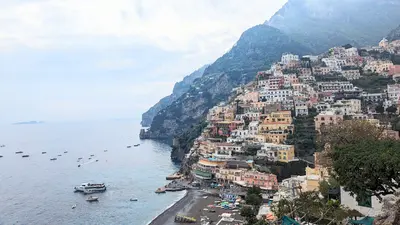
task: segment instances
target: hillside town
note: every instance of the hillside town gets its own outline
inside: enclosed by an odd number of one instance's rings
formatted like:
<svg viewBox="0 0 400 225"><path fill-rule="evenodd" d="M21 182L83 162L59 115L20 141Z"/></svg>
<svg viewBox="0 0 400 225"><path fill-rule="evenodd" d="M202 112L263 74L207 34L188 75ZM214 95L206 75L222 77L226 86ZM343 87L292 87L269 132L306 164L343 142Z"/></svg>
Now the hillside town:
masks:
<svg viewBox="0 0 400 225"><path fill-rule="evenodd" d="M283 199L297 199L301 193L320 191L321 182L330 180L329 168L319 162L319 153L315 145L315 138L324 128L350 120L362 120L382 129L385 136L399 140L398 126L381 118L389 114L394 118L398 117L400 109L400 65L396 65L384 54L395 55L400 53L400 40L390 42L384 38L377 46L358 49L349 45L331 48L327 53L318 56L310 55L299 56L289 53L283 54L280 61L273 64L269 70L258 72L254 81L233 90L230 100L212 108L207 114L206 125L201 134L195 141L184 162L195 181L205 187L212 187L219 190L221 195L243 196L249 188L258 187L262 193L263 202L258 210L257 218L266 221L275 221L279 215L274 215L272 206ZM342 187L338 187L330 193L345 207L358 213L357 219L373 218L383 213L383 203L375 197L366 202L361 203ZM287 224L299 224L300 218L286 218L295 222ZM368 84L368 79L377 79ZM286 169L298 165L297 169Z"/></svg>

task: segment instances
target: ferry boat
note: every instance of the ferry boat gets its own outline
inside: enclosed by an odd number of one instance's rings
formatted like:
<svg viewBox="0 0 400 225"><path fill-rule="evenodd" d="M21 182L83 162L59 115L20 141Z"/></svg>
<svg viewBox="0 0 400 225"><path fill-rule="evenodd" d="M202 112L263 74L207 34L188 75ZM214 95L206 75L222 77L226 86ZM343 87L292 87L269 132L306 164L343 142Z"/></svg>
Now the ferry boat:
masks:
<svg viewBox="0 0 400 225"><path fill-rule="evenodd" d="M82 183L81 185L74 188L75 192L83 192L85 194L89 194L98 192L102 192L106 191L106 187L104 183L98 184L86 183Z"/></svg>

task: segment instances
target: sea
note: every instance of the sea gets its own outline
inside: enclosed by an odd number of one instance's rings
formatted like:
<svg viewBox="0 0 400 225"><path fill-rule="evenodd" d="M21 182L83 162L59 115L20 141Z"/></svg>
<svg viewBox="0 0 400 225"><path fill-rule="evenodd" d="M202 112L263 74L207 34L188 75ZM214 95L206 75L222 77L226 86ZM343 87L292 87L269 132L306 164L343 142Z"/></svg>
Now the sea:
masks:
<svg viewBox="0 0 400 225"><path fill-rule="evenodd" d="M6 147L0 149L0 183L0 224L31 224L38 225L83 224L81 225L116 224L145 225L170 206L184 196L184 192L157 194L153 191L167 183L165 177L179 169L170 159L170 153L171 149L169 145L150 140L139 140L138 134L140 130L139 121L123 121L83 122L77 123L49 123L25 125L0 125L0 145L4 144ZM99 197L99 202L86 202L87 197L81 193L74 193L72 188L84 182L104 182L107 186L107 192L92 195ZM29 158L22 158L22 154L15 154L16 151L23 151L23 154L29 154ZM137 202L130 201L131 198L138 198ZM52 157L56 157L57 161L50 161ZM76 162L79 157L83 158L81 162ZM73 205L77 205L75 209L71 209ZM140 143L139 147L132 146Z"/></svg>

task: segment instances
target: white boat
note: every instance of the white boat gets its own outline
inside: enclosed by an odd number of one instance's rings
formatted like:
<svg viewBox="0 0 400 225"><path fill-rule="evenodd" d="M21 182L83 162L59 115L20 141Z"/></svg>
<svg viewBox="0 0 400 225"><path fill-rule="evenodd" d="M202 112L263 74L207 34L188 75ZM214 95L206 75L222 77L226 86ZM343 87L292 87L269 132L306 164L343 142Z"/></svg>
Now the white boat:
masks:
<svg viewBox="0 0 400 225"><path fill-rule="evenodd" d="M81 185L74 188L75 191L78 192L82 192L86 194L89 194L98 192L102 192L106 191L106 187L104 183L98 184L86 183L82 183Z"/></svg>
<svg viewBox="0 0 400 225"><path fill-rule="evenodd" d="M72 209L75 209L76 208L76 204L75 203L72 207Z"/></svg>
<svg viewBox="0 0 400 225"><path fill-rule="evenodd" d="M89 196L89 197L85 200L90 202L97 201L98 201L98 197Z"/></svg>

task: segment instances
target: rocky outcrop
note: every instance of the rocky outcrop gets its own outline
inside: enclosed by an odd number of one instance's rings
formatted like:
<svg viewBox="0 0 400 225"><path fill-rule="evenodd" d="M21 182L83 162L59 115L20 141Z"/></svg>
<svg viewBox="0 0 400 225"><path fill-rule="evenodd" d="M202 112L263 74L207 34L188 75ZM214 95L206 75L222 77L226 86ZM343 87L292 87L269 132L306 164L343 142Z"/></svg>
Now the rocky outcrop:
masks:
<svg viewBox="0 0 400 225"><path fill-rule="evenodd" d="M289 0L266 24L277 28L319 53L333 46L341 46L348 43L357 46L375 45L395 27L399 25L400 17L400 1L394 0L295 0Z"/></svg>
<svg viewBox="0 0 400 225"><path fill-rule="evenodd" d="M290 52L297 54L307 54L311 51L292 39L277 29L266 25L258 25L244 32L232 49L217 60L206 69L203 76L194 82L189 90L169 106L162 110L155 116L148 133L151 138L171 138L184 133L203 120L209 109L222 101L226 101L231 94L233 89L241 85L244 85L253 80L258 71L268 69L272 62L278 61L283 53ZM171 157L179 162L190 148L190 144L173 150Z"/></svg>
<svg viewBox="0 0 400 225"><path fill-rule="evenodd" d="M163 98L146 112L142 115L142 120L141 125L144 127L148 127L150 126L152 122L154 117L163 109L170 105L170 104L181 96L188 91L193 82L198 78L200 78L203 74L208 65L205 65L184 78L183 80L175 84L172 94Z"/></svg>
<svg viewBox="0 0 400 225"><path fill-rule="evenodd" d="M391 31L387 37L387 38L389 41L400 40L400 24L398 27Z"/></svg>

